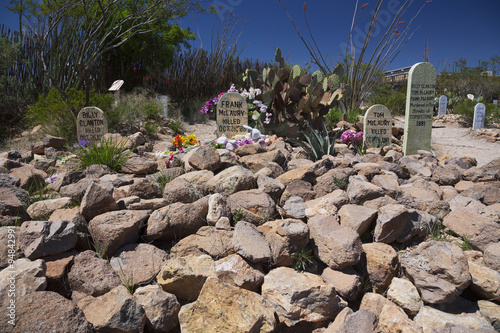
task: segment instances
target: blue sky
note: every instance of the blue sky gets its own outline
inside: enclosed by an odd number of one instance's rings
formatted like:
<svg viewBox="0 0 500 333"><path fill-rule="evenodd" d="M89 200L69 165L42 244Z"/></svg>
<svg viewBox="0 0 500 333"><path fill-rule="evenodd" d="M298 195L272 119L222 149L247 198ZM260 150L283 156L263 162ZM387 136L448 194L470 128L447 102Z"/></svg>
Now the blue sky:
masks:
<svg viewBox="0 0 500 333"><path fill-rule="evenodd" d="M426 37L430 51L429 59L439 72L446 67L442 63L450 64L462 57L467 59L469 65L477 65L478 60L487 60L495 54L500 55L500 0L432 0L423 9L411 25L414 34L391 65L392 69L409 66L422 61ZM242 33L237 46L244 49L240 56L270 61L274 59L274 49L279 46L288 63L305 65L310 57L306 49L298 37L292 25L278 0L213 0L212 4L223 10L228 9L241 16L241 29L235 30ZM306 1L308 18L311 29L321 50L333 61L339 60L339 52L345 51L339 46L346 43L356 0L341 0L319 1ZM184 28L189 28L200 35L191 45L199 47L202 41L204 48L209 49L212 27L216 18L215 14L199 14L183 18L178 23ZM303 15L304 0L284 0L289 11L302 33L307 37L307 33ZM362 10L356 27L360 37L370 19L370 12L376 4L376 0L360 0L359 6L368 3ZM0 0L0 23L17 30L17 17L2 6L8 4L8 0ZM384 0L382 8L388 20L392 20L391 8L403 3L405 0ZM403 20L407 23L426 0L414 0L414 4ZM381 16L379 24L383 27L385 18Z"/></svg>

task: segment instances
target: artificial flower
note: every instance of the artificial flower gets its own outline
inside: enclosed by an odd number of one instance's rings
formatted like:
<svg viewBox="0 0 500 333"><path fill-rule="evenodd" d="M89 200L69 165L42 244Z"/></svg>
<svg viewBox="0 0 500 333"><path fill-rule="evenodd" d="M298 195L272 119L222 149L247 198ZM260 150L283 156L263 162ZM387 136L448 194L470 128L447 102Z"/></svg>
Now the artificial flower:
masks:
<svg viewBox="0 0 500 333"><path fill-rule="evenodd" d="M182 144L187 140L185 138L179 135L178 135L174 138L173 143L176 148L182 148Z"/></svg>
<svg viewBox="0 0 500 333"><path fill-rule="evenodd" d="M190 145L195 145L199 143L199 141L196 136L195 134L189 134L185 136L186 142L186 143Z"/></svg>

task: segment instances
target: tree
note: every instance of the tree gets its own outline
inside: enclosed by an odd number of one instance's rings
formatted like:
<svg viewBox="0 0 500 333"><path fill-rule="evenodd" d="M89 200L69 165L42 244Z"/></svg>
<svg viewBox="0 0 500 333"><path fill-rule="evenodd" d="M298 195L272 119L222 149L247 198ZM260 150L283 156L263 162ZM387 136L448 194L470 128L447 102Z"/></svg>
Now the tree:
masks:
<svg viewBox="0 0 500 333"><path fill-rule="evenodd" d="M186 0L75 0L44 0L40 2L29 0L24 4L20 1L12 1L17 5L10 8L19 11L28 10L29 15L25 15L25 25L36 41L38 56L49 79L52 86L56 87L64 97L68 88L83 83L86 94L85 100L88 105L90 89L92 82L92 72L105 55L133 40L136 36L149 34L160 31L159 27L165 27L167 21L183 16L190 12L202 10L200 3Z"/></svg>

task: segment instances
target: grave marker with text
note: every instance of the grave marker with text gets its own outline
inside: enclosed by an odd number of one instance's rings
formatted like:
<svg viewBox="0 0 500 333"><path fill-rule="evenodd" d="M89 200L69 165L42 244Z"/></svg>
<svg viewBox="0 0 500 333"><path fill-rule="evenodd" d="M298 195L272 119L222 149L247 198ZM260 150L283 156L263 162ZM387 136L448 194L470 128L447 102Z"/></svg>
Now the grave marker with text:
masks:
<svg viewBox="0 0 500 333"><path fill-rule="evenodd" d="M363 143L366 148L379 148L390 145L392 136L392 120L389 109L386 106L379 104L370 107L366 112L364 118L364 134Z"/></svg>
<svg viewBox="0 0 500 333"><path fill-rule="evenodd" d="M485 116L486 109L484 104L483 103L479 103L475 105L474 114L473 125L472 129L479 129L484 128Z"/></svg>
<svg viewBox="0 0 500 333"><path fill-rule="evenodd" d="M241 126L244 125L248 125L248 106L245 98L238 93L231 92L223 95L219 100L217 104L216 123L217 121L217 136L224 134L229 138L239 134L246 134L247 130Z"/></svg>
<svg viewBox="0 0 500 333"><path fill-rule="evenodd" d="M447 107L447 96L445 95L441 95L439 99L439 103L438 116L445 115L446 115Z"/></svg>
<svg viewBox="0 0 500 333"><path fill-rule="evenodd" d="M432 64L426 62L424 63L418 63L412 66L408 75L408 86L406 102L405 125L403 147L403 151L404 155L409 155L416 154L418 150L430 150L431 146L431 138L433 114L436 80L436 71Z"/></svg>
<svg viewBox="0 0 500 333"><path fill-rule="evenodd" d="M93 143L101 140L102 136L108 132L107 122L103 111L96 107L85 107L78 113L77 120L77 140L85 140Z"/></svg>

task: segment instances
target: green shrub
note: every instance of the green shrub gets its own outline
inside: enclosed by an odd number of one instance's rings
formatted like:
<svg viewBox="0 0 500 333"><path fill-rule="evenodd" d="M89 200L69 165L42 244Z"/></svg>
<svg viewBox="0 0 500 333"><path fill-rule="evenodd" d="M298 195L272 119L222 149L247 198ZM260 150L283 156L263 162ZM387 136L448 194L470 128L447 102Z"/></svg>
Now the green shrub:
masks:
<svg viewBox="0 0 500 333"><path fill-rule="evenodd" d="M332 108L324 118L325 118L325 122L327 126L327 128L332 129L330 128L335 128L338 122L342 121L342 117L343 111L339 108ZM365 111L358 109L350 111L346 114L347 118L347 122L354 124L359 121L359 116L364 116Z"/></svg>
<svg viewBox="0 0 500 333"><path fill-rule="evenodd" d="M109 131L118 131L122 129L129 130L140 122L145 122L148 120L158 120L162 114L163 108L157 100L153 92L142 88L138 88L128 94L123 94L120 98L117 104L112 107L109 111L105 113L108 124Z"/></svg>
<svg viewBox="0 0 500 333"><path fill-rule="evenodd" d="M120 144L111 139L108 140L103 140L99 143L90 144L84 140L75 145L75 153L78 157L82 166L84 167L88 167L92 165L105 165L115 171L119 172L127 160L131 152L130 151L124 152L124 144Z"/></svg>
<svg viewBox="0 0 500 333"><path fill-rule="evenodd" d="M474 116L474 109L477 102L467 99L461 102L457 103L453 109L454 113L461 115L468 124L468 125L472 125ZM491 119L496 122L500 120L500 107L497 106L491 103L484 103L486 108L485 117L485 125Z"/></svg>
<svg viewBox="0 0 500 333"><path fill-rule="evenodd" d="M393 116L398 115L402 115L405 113L406 103L406 87L404 87L399 90L395 90L389 85L385 85L380 87L376 88L371 99L372 104L381 104L386 106L390 111Z"/></svg>
<svg viewBox="0 0 500 333"><path fill-rule="evenodd" d="M76 128L76 119L79 111L84 107L85 95L84 90L70 89L67 93L68 100L65 100L61 94L56 88L52 87L47 96L40 95L36 104L28 109L26 117L31 125L40 124L44 126L49 134L56 136L65 138L70 142L75 142L77 137ZM98 94L91 90L90 105L100 108L105 114L111 107L114 98L109 94Z"/></svg>
<svg viewBox="0 0 500 333"><path fill-rule="evenodd" d="M313 259L312 251L311 249L307 250L305 248L293 253L294 265L293 263L293 268L296 270L303 271L307 270L307 269L313 262L312 257Z"/></svg>
<svg viewBox="0 0 500 333"><path fill-rule="evenodd" d="M331 135L328 131L324 122L322 123L323 127L321 130L314 130L307 122L306 124L309 130L308 132L302 132L307 142L295 139L289 138L290 142L297 144L304 148L308 153L311 158L315 161L319 160L322 156L327 155L334 155L334 147L336 138Z"/></svg>

